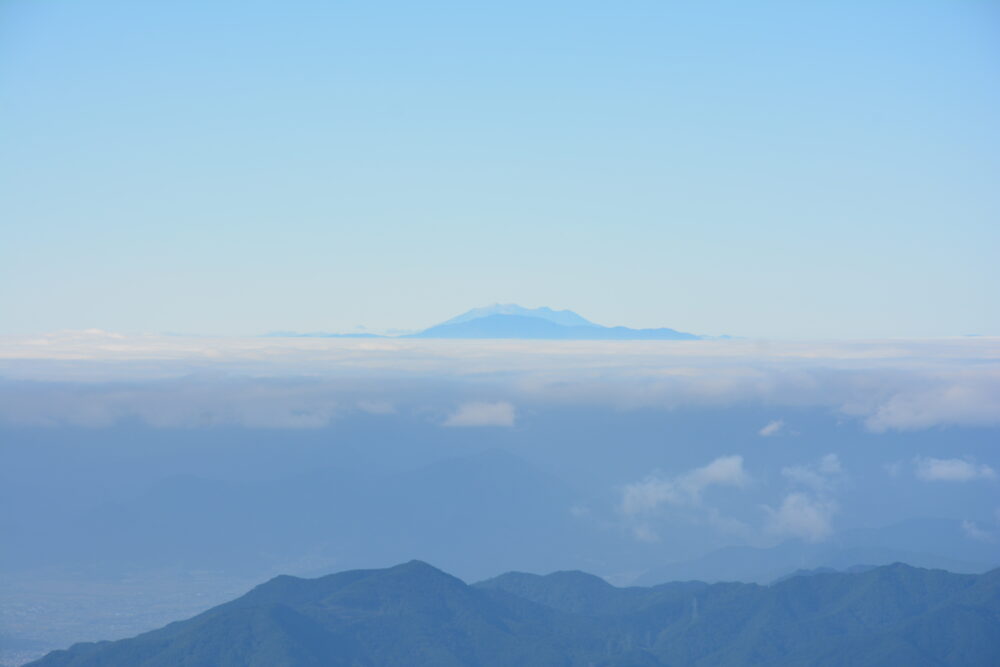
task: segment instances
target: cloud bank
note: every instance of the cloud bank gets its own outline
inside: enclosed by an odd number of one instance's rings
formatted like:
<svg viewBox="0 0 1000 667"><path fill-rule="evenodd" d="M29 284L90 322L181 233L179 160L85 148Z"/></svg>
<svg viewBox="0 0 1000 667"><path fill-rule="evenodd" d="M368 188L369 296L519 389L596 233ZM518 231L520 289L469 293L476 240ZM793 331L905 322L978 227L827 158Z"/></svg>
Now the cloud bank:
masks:
<svg viewBox="0 0 1000 667"><path fill-rule="evenodd" d="M882 341L834 343L782 343L751 341L452 341L377 339L204 338L121 335L91 330L36 337L0 338L0 423L101 425L131 417L159 426L190 426L205 422L271 427L316 428L364 405L392 406L389 413L410 404L436 413L443 426L511 425L516 417L512 405L601 406L621 410L762 405L774 408L820 407L861 421L872 432L899 431L951 426L994 427L1000 424L1000 339L983 338L935 341ZM786 432L779 418L758 431L764 438ZM441 393L446 394L450 405L420 405Z"/></svg>

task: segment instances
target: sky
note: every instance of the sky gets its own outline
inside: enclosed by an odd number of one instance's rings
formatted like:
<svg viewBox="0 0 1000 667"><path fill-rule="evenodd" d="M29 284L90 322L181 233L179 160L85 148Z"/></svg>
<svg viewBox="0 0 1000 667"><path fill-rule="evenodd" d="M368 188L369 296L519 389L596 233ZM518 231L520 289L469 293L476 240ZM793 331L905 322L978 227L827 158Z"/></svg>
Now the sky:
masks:
<svg viewBox="0 0 1000 667"><path fill-rule="evenodd" d="M97 328L110 331L242 335L278 330L420 329L477 306L498 302L569 308L598 323L770 338L927 337L1000 334L1000 187L1000 9L991 2L568 2L526 3L249 1L91 2L6 0L0 14L0 335Z"/></svg>

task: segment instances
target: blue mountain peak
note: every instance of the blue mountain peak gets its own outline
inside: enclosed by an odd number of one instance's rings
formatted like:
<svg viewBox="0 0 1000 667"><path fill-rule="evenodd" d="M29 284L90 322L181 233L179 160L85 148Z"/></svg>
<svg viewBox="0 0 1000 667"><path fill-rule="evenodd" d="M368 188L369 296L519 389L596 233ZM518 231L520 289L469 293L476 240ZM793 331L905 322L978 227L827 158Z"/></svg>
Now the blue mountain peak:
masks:
<svg viewBox="0 0 1000 667"><path fill-rule="evenodd" d="M548 307L526 308L516 304L495 304L489 306L474 308L444 322L438 326L459 324L494 315L509 315L542 319L563 326L598 326L574 312L569 310L554 310Z"/></svg>
<svg viewBox="0 0 1000 667"><path fill-rule="evenodd" d="M697 340L700 336L667 328L649 329L633 329L625 327L607 327L596 324L569 310L557 311L547 307L530 309L514 304L496 304L492 306L473 309L447 321L410 336L418 338L462 339L536 339L559 340Z"/></svg>

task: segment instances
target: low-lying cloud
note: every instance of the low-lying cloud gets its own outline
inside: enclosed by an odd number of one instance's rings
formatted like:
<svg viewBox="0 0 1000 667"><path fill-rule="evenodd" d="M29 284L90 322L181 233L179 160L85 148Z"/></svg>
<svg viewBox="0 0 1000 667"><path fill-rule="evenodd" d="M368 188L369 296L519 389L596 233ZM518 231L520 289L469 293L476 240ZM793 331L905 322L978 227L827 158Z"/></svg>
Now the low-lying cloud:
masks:
<svg viewBox="0 0 1000 667"><path fill-rule="evenodd" d="M743 456L734 455L717 458L708 464L675 477L668 477L658 474L651 475L642 480L626 485L623 490L621 505L622 512L627 515L633 515L650 512L665 504L674 505L695 505L700 504L703 491L712 485L741 487L746 484L749 478L743 467Z"/></svg>
<svg viewBox="0 0 1000 667"><path fill-rule="evenodd" d="M962 459L955 458L949 459L941 459L929 457L916 457L913 461L915 475L918 479L926 481L957 482L967 482L977 480L997 480L997 473L993 468L985 464L978 464Z"/></svg>
<svg viewBox="0 0 1000 667"><path fill-rule="evenodd" d="M742 456L733 455L716 458L706 465L675 476L667 476L660 473L651 474L641 480L625 485L622 491L619 510L630 524L633 536L639 541L648 542L658 541L659 537L649 522L659 509L666 506L692 511L701 516L703 520L719 529L730 532L740 532L745 528L739 521L721 515L714 507L704 507L703 496L706 490L714 486L741 488L747 485L751 478L745 470Z"/></svg>
<svg viewBox="0 0 1000 667"><path fill-rule="evenodd" d="M828 538L833 533L832 518L837 509L837 504L832 500L819 498L803 492L793 492L786 496L779 507L775 509L769 507L765 508L769 515L768 530L775 535L796 537L811 542L819 542Z"/></svg>
<svg viewBox="0 0 1000 667"><path fill-rule="evenodd" d="M915 430L943 426L1000 426L1000 340L987 338L934 341L888 341L828 343L786 343L746 341L451 341L382 339L197 338L123 335L92 331L45 336L0 339L0 422L99 425L131 417L162 427L196 425L204 421L268 427L320 428L346 411L379 405L393 408L372 413L386 415L409 406L446 417L441 425L512 425L516 416L511 406L601 406L619 410L766 405L773 408L822 408L859 420L872 432ZM788 432L782 418L762 426L760 436L771 437ZM450 406L425 404L444 387L450 392ZM455 400L462 395L490 395L488 404Z"/></svg>
<svg viewBox="0 0 1000 667"><path fill-rule="evenodd" d="M793 490L786 495L778 507L763 506L768 518L766 529L772 534L784 537L793 537L814 543L823 541L833 534L832 520L839 508L835 498L836 489L844 474L844 469L837 454L829 453L814 463L783 467L781 473Z"/></svg>
<svg viewBox="0 0 1000 667"><path fill-rule="evenodd" d="M825 455L818 463L783 467L781 472L784 477L794 484L808 488L817 493L823 493L831 491L833 485L843 471L838 455L832 453Z"/></svg>
<svg viewBox="0 0 1000 667"><path fill-rule="evenodd" d="M992 532L981 528L976 522L969 520L963 520L961 525L964 535L970 539L987 543L993 543L997 541L996 535Z"/></svg>

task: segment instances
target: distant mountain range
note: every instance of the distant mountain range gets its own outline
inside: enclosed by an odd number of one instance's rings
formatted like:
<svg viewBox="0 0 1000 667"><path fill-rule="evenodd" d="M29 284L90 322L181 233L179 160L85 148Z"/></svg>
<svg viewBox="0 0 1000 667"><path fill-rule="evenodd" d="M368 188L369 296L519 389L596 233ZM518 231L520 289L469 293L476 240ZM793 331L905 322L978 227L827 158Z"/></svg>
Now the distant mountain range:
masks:
<svg viewBox="0 0 1000 667"><path fill-rule="evenodd" d="M763 665L994 666L1000 656L1000 569L981 575L961 575L898 564L851 573L802 573L766 587L753 584L685 582L646 588L618 588L583 572L561 572L546 576L511 573L471 586L420 561L385 569L349 571L312 580L280 576L229 602L188 620L122 641L79 644L29 664L39 667L156 666L160 665L306 667L324 665L620 665Z"/></svg>
<svg viewBox="0 0 1000 667"><path fill-rule="evenodd" d="M463 339L609 340L697 340L705 337L668 328L634 329L622 326L609 327L596 324L569 310L557 311L547 307L528 309L515 304L496 304L488 307L476 308L420 332L398 336L406 338ZM328 333L299 334L292 332L274 332L266 335L274 337L324 337L369 338L380 337L371 333L332 334Z"/></svg>
<svg viewBox="0 0 1000 667"><path fill-rule="evenodd" d="M772 582L796 569L845 569L859 563L879 565L900 561L921 567L943 569L954 572L983 572L997 565L996 547L991 543L970 541L969 549L945 551L940 545L954 545L962 536L961 522L949 518L914 518L877 528L845 530L830 542L814 544L793 539L769 548L758 548L747 546L731 546L709 552L694 559L664 564L649 570L632 582L639 585L653 585L676 580L700 580L712 582L727 580L762 583Z"/></svg>
<svg viewBox="0 0 1000 667"><path fill-rule="evenodd" d="M493 316L516 316L540 319L562 326L571 327L582 326L595 327L600 326L569 310L556 311L548 307L542 307L531 309L514 304L493 304L495 305L472 309L441 323L439 326L455 325Z"/></svg>

